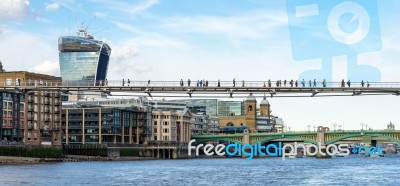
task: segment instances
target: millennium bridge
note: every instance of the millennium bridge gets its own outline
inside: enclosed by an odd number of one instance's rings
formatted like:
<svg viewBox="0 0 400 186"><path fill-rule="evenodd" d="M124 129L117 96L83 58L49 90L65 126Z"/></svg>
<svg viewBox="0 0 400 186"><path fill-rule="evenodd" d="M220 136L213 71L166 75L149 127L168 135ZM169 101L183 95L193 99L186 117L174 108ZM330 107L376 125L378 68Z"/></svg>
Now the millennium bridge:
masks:
<svg viewBox="0 0 400 186"><path fill-rule="evenodd" d="M40 81L30 82L18 82L14 83L0 82L0 90L5 91L14 91L23 92L40 91L61 92L65 94L77 94L100 93L111 95L122 95L125 93L131 96L169 97L188 97L237 98L247 97L250 92L256 97L268 96L275 97L313 97L336 96L360 96L383 95L400 95L400 82L353 82L349 84L341 82L325 82L305 83L301 82L294 83L291 81L283 84L278 81L239 81L234 83L231 81L208 81L204 83L191 82L191 83L180 81L130 81L129 83L125 81L108 81L104 82L81 82L77 81L71 82L44 82Z"/></svg>

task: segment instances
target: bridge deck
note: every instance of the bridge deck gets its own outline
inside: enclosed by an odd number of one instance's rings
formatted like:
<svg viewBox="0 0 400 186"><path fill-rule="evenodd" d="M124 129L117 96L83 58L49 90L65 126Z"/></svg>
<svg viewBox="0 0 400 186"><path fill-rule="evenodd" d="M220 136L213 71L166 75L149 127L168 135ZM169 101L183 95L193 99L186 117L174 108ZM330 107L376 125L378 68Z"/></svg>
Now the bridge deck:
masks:
<svg viewBox="0 0 400 186"><path fill-rule="evenodd" d="M139 83L133 83L134 86L123 86L119 85L115 86L89 86L75 85L63 86L59 83L34 84L30 84L18 86L5 86L0 84L0 90L5 91L18 91L22 92L37 91L59 91L72 94L77 91L100 92L109 94L117 92L134 93L157 97L157 96L168 97L188 97L186 96L194 97L203 95L214 95L214 97L218 97L218 95L233 97L234 94L237 97L245 97L250 93L262 95L265 94L272 96L283 97L335 96L377 95L400 95L400 84L395 82L389 83L375 83L368 87L359 85L350 87L341 87L334 83L330 86L322 87L298 87L292 86L275 87L273 86L269 87L259 86L260 82L252 82L243 86L234 86L225 84L220 86L182 86L176 85L176 82L169 84L165 82L158 82L147 85L143 85Z"/></svg>

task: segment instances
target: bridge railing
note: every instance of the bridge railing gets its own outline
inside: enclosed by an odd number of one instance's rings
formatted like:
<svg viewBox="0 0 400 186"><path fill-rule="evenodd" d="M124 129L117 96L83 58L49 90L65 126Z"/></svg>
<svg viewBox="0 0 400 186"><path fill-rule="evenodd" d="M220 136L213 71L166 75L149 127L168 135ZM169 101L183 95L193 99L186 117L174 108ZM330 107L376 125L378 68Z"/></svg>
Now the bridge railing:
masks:
<svg viewBox="0 0 400 186"><path fill-rule="evenodd" d="M353 132L362 133L378 133L380 132L385 133L396 132L400 133L400 130L337 130L335 131L334 130L325 132L326 134L333 133L355 133ZM315 131L287 131L283 132L253 132L249 134L260 134L260 135L264 134L268 134L272 135L277 134L313 134L318 133ZM191 137L204 136L228 136L237 135L241 135L244 133L235 133L231 134L221 133L216 133L214 134L208 134L198 135L194 135Z"/></svg>
<svg viewBox="0 0 400 186"><path fill-rule="evenodd" d="M303 134L308 133L313 134L311 133L315 133L317 132L309 131L289 131L291 132L287 131L289 132L252 132L249 134ZM224 136L239 135L243 135L243 133L238 133L238 132L236 133L231 133L233 134L227 133L218 133L208 134L196 135L192 135L192 137L199 136Z"/></svg>
<svg viewBox="0 0 400 186"><path fill-rule="evenodd" d="M146 87L146 86L153 87L180 87L178 86L188 87L188 81L183 81L183 86L180 81L132 81L127 79L121 80L102 80L98 81L90 80L68 81L59 82L61 81L36 80L31 80L25 81L11 78L7 79L7 77L4 81L0 82L0 86L4 87L11 86L44 86L53 87L64 86L68 87L93 86L106 86L119 87L123 86ZM267 81L235 81L235 85L232 81L206 81L201 83L196 81L190 81L190 87L238 87L259 88L263 87L270 88L290 87L307 88L337 88L342 86L342 82L326 82L326 85L324 86L322 81L316 81L315 87L313 80L311 83L311 87L309 81L305 81L304 84L300 81L297 81L297 87L294 81L291 85L291 81L287 81L285 85L283 80L279 86L277 86L277 81L271 81L270 83ZM364 85L360 82L351 82L350 87L365 88L396 88L400 87L400 82L370 82L364 81ZM349 87L346 81L345 83L345 87Z"/></svg>
<svg viewBox="0 0 400 186"><path fill-rule="evenodd" d="M378 132L400 132L400 130L363 130L359 129L361 130L332 130L324 133L342 133L357 132L371 133Z"/></svg>

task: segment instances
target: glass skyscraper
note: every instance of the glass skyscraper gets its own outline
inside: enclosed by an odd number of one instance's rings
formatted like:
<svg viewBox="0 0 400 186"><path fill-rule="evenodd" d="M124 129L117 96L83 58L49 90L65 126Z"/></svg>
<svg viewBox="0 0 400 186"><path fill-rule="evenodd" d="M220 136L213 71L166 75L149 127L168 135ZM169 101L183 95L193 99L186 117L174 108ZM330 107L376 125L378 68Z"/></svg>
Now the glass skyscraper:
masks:
<svg viewBox="0 0 400 186"><path fill-rule="evenodd" d="M245 115L245 106L243 101L223 101L215 99L186 99L182 100L174 100L180 102L184 102L188 105L187 106L192 112L196 114L205 113L211 116L241 116Z"/></svg>
<svg viewBox="0 0 400 186"><path fill-rule="evenodd" d="M190 100L178 100L186 102L188 108L191 109L192 112L197 114L204 113L204 112L209 115L212 116L217 116L217 104L218 100L216 99L192 99Z"/></svg>
<svg viewBox="0 0 400 186"><path fill-rule="evenodd" d="M218 116L244 116L245 114L245 107L244 102L240 101L218 101Z"/></svg>
<svg viewBox="0 0 400 186"><path fill-rule="evenodd" d="M101 41L96 40L84 30L78 30L78 36L64 36L60 37L58 43L59 53L60 71L62 80L64 85L72 84L77 85L77 84L82 85L92 86L97 84L101 81L105 81L107 74L109 59L111 53L111 49L109 45Z"/></svg>

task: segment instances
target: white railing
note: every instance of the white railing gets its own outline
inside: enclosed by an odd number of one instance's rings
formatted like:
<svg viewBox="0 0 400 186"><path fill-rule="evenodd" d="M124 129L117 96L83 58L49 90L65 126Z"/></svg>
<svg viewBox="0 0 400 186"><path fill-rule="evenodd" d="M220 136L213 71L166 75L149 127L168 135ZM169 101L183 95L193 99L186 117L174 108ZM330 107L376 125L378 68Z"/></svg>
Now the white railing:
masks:
<svg viewBox="0 0 400 186"><path fill-rule="evenodd" d="M129 81L126 79L122 80L116 80L94 81L62 81L64 82L56 81L38 81L12 81L14 82L6 81L0 82L0 87L12 87L19 86L38 87L42 86L47 87L83 87L100 86L105 87L109 86L116 87L147 87L145 86L154 87L189 87L189 84L187 80L183 81ZM310 81L305 81L303 86L303 81L297 81L297 86L294 80L293 84L288 80L285 85L284 81L280 81L280 83L276 83L279 81L242 81L235 81L235 85L232 81L198 81L190 81L190 87L236 87L259 88L265 87L266 88L281 88L279 87L288 88L292 87L295 88L335 88L342 87L342 82L330 82L316 81L314 86L314 81L308 82ZM351 82L349 87L346 81L343 87L358 88L396 88L400 87L400 82L371 82L366 81L362 82Z"/></svg>

